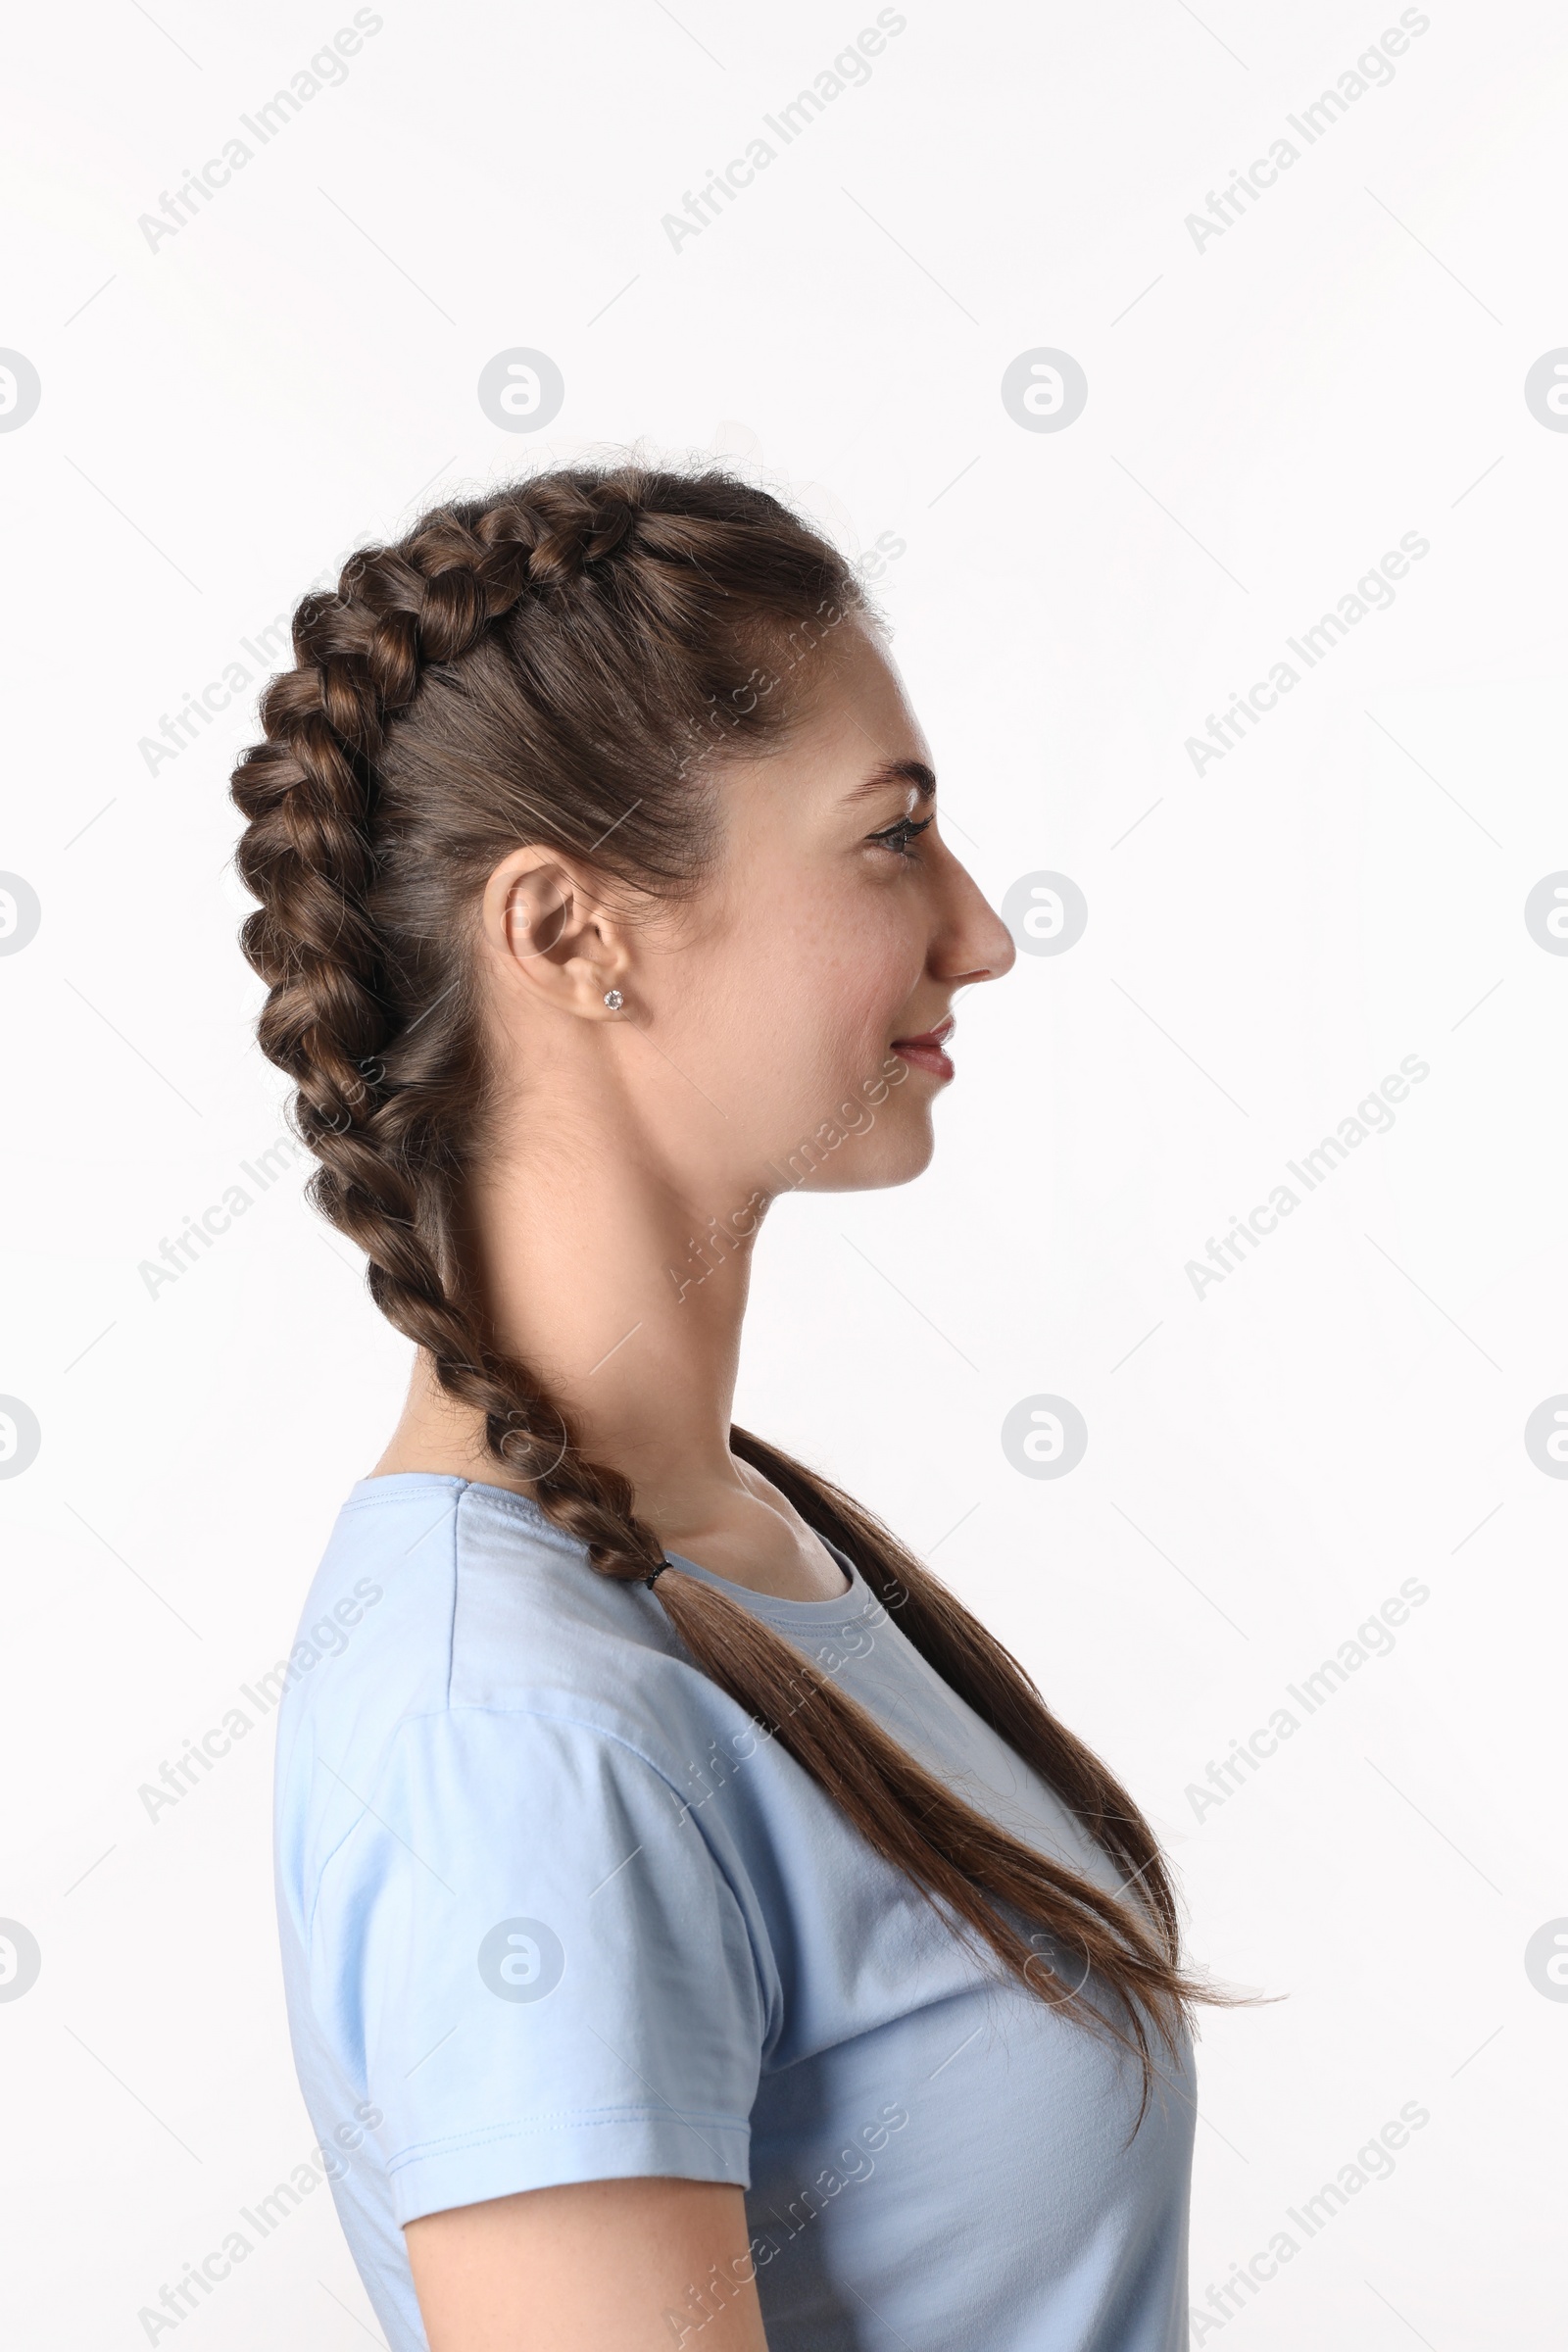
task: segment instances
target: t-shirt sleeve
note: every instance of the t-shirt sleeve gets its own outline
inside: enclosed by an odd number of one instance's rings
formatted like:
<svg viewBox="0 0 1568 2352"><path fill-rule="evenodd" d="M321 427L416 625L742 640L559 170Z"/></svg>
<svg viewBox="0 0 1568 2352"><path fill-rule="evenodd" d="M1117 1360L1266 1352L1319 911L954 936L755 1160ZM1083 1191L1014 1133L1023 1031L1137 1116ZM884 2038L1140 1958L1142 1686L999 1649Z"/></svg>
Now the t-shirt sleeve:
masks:
<svg viewBox="0 0 1568 2352"><path fill-rule="evenodd" d="M309 1936L316 2002L333 2017L340 2046L360 2047L398 2221L532 2187L596 2179L659 2175L749 2185L749 2117L760 2076L764 2001L742 1906L675 1788L648 1760L602 1730L545 1715L470 1708L406 1723L364 1812L325 1868Z"/></svg>

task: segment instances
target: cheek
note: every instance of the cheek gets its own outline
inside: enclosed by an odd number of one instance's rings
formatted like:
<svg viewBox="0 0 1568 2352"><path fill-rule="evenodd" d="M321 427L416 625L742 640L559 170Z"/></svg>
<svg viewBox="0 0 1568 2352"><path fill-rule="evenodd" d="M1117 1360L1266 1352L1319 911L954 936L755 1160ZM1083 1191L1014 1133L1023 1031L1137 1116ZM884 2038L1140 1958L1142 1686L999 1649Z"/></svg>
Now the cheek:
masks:
<svg viewBox="0 0 1568 2352"><path fill-rule="evenodd" d="M885 1027L850 984L852 979L826 958L793 957L775 963L759 958L746 971L731 975L722 1012L708 1041L722 1067L723 1097L729 1116L752 1144L765 1151L788 1147L835 1115L878 1065Z"/></svg>
<svg viewBox="0 0 1568 2352"><path fill-rule="evenodd" d="M919 977L920 961L910 957L876 906L860 908L850 918L798 926L767 959L759 1016L781 1074L788 1069L796 1088L807 1088L826 1118L880 1068L890 1032Z"/></svg>
<svg viewBox="0 0 1568 2352"><path fill-rule="evenodd" d="M782 992L769 1013L763 1052L757 1056L747 1123L749 1141L777 1167L808 1141L826 1155L809 1179L813 1189L853 1189L887 1180L890 1169L903 1173L910 1105L923 1090L890 1083L883 1070L889 1033L908 991L881 984L864 957L829 960L796 977L793 1003ZM895 1077L907 1078L907 1069L899 1064Z"/></svg>
<svg viewBox="0 0 1568 2352"><path fill-rule="evenodd" d="M925 930L911 919L914 896L880 874L796 870L780 888L781 858L744 894L744 904L726 908L726 919L674 976L683 1037L669 1049L726 1109L728 1142L767 1153L786 1150L829 1120L844 1128L868 1116L866 1090L879 1084L889 1037L918 986L924 965ZM898 1090L878 1116L896 1116Z"/></svg>

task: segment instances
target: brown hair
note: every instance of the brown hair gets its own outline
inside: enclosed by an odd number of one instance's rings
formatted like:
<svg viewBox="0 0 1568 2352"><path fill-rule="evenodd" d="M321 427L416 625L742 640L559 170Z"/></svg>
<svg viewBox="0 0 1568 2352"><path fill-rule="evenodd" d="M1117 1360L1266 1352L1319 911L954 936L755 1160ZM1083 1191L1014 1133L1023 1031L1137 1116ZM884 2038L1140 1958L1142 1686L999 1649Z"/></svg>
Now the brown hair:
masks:
<svg viewBox="0 0 1568 2352"><path fill-rule="evenodd" d="M260 705L265 737L241 758L231 791L247 821L236 862L259 906L243 926L244 953L270 989L258 1029L264 1052L295 1082L294 1123L320 1164L310 1185L315 1205L364 1251L376 1305L428 1355L443 1391L482 1414L489 1447L607 1578L645 1579L664 1557L625 1477L584 1457L564 1414L530 1368L498 1349L459 1249L462 1191L480 1145L487 1076L474 972L475 912L489 873L518 844L546 844L635 894L675 897L701 885L710 835L705 756L757 755L783 740L803 703L790 676L845 615L868 609L846 561L774 497L726 474L620 467L564 467L429 514L398 544L353 555L332 593L307 594L293 616L294 668L272 679ZM1194 1999L1226 1998L1183 1972L1173 1890L1153 1834L1120 1783L1050 1712L1023 1668L884 1527L826 1480L737 1427L730 1443L848 1555L937 1672L1055 1791L1123 1876L1117 1896L1005 1833L923 1767L790 1642L713 1586L673 1572L652 1587L692 1658L834 1798L854 1826L999 1973L1137 2050L1147 2107L1153 2065L1149 2026L1172 2048ZM1085 1996L1091 1972L1107 2000Z"/></svg>

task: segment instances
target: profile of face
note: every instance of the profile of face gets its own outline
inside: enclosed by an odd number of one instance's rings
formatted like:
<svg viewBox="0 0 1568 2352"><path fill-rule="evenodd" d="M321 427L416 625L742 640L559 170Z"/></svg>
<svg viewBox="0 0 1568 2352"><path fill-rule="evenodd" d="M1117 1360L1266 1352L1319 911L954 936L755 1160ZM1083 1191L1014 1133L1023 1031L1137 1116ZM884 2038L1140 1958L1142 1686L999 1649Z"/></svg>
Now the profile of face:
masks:
<svg viewBox="0 0 1568 2352"><path fill-rule="evenodd" d="M952 1076L953 999L960 988L1006 973L1016 956L1008 932L941 836L931 754L897 670L873 625L852 617L815 655L809 696L779 749L717 766L711 778L717 832L710 868L691 899L617 912L549 852L521 850L492 875L484 908L497 1013L514 1048L520 1112L533 1093L591 1095L599 1120L611 1119L616 1146L701 1218L787 1189L856 1190L904 1184L926 1167L933 1149L933 1103Z"/></svg>

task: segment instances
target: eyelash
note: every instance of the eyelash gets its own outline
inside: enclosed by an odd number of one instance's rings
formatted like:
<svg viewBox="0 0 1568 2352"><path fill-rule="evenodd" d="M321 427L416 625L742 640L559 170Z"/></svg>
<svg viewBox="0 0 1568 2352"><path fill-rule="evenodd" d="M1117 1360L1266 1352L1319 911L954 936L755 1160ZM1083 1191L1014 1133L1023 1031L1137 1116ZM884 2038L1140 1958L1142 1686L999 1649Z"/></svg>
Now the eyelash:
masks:
<svg viewBox="0 0 1568 2352"><path fill-rule="evenodd" d="M896 855L913 862L910 844L934 822L934 818L930 816L917 821L907 817L902 818L894 825L870 837L872 841L890 850Z"/></svg>

